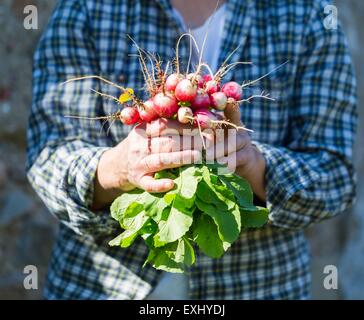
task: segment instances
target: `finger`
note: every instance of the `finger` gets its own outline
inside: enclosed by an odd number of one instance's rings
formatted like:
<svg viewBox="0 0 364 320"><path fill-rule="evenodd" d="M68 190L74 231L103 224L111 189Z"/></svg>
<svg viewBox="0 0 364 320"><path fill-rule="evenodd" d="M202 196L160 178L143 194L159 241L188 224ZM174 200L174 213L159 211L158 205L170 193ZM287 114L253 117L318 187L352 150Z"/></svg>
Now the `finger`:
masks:
<svg viewBox="0 0 364 320"><path fill-rule="evenodd" d="M226 165L229 169L229 170L234 172L237 167L241 167L245 165L249 165L251 162L252 156L251 151L252 153L252 148L244 148L235 152L223 157L217 159L216 161L220 164Z"/></svg>
<svg viewBox="0 0 364 320"><path fill-rule="evenodd" d="M207 147L211 145L214 140L214 131L209 129L202 130L202 132L197 128L189 124L182 124L175 120L171 120L160 118L146 125L145 134L150 137L158 137L166 135L172 135L188 137L190 136L195 137L200 137L200 144L196 144L196 146L201 146L205 144ZM202 138L205 141L202 144Z"/></svg>
<svg viewBox="0 0 364 320"><path fill-rule="evenodd" d="M241 114L239 105L236 103L228 103L224 111L225 116L227 120L238 126L242 126L243 124L241 120Z"/></svg>
<svg viewBox="0 0 364 320"><path fill-rule="evenodd" d="M151 175L144 175L139 181L139 186L146 191L151 193L166 192L174 188L174 184L173 180L169 179L156 179Z"/></svg>
<svg viewBox="0 0 364 320"><path fill-rule="evenodd" d="M203 142L200 136L163 136L159 137L155 137L150 139L150 150L152 154L159 153L168 153L177 151L190 150L197 150L202 151L203 147ZM209 140L204 139L206 145L210 146L212 142L210 137Z"/></svg>
<svg viewBox="0 0 364 320"><path fill-rule="evenodd" d="M220 164L225 165L228 173L233 173L235 172L238 165L238 152L233 152L228 155L217 159L216 162Z"/></svg>
<svg viewBox="0 0 364 320"><path fill-rule="evenodd" d="M194 129L195 129L192 125L188 124L182 124L180 123L176 120L167 119L163 118L160 118L146 125L146 134L149 136L154 137L164 135L195 135L197 134Z"/></svg>
<svg viewBox="0 0 364 320"><path fill-rule="evenodd" d="M172 152L179 151L182 149L183 141L182 142L182 137L178 136L162 136L160 137L155 137L150 139L151 145L151 152L152 154L161 153L168 153Z"/></svg>
<svg viewBox="0 0 364 320"><path fill-rule="evenodd" d="M206 151L206 159L209 160L218 159L222 157L226 156L239 150L243 148L250 143L250 138L248 134L244 132L238 132L234 129L228 129L227 133L222 140L218 136L215 145L209 147Z"/></svg>
<svg viewBox="0 0 364 320"><path fill-rule="evenodd" d="M146 157L142 161L142 165L143 163L147 172L155 172L166 169L179 167L185 165L196 163L200 163L202 158L201 152L196 150L185 150L183 151L167 153L152 154Z"/></svg>

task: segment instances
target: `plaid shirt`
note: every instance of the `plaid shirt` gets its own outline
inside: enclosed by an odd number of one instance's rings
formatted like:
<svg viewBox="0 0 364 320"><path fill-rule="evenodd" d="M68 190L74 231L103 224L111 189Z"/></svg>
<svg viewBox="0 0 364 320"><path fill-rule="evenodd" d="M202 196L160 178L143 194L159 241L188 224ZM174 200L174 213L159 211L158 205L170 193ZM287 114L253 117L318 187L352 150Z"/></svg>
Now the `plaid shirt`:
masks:
<svg viewBox="0 0 364 320"><path fill-rule="evenodd" d="M246 95L264 89L277 99L273 101L256 100L242 107L242 118L247 126L254 129L252 139L267 160L266 181L267 204L271 211L271 224L263 229L243 231L240 238L221 259L214 259L198 254L196 264L189 271L189 297L196 299L300 299L309 297L310 281L310 263L308 246L303 234L304 228L344 211L352 204L355 193L354 176L352 164L352 147L357 118L356 112L355 81L346 42L341 29L325 29L324 1L302 0L250 1L227 1L225 26L219 61L219 65L231 51L241 45L231 61L252 61L254 66L236 67L225 79L240 81L255 79L288 60L285 66L247 90ZM148 251L141 241L126 249L108 247L107 241L120 232L119 227L110 217L109 212L92 212L89 208L92 201L95 171L101 154L125 138L128 132L120 123L113 125L108 134L100 131L100 123L65 118L64 115L97 116L116 112L116 104L90 93L90 88L114 95L118 94L117 90L96 80L87 80L60 87L60 83L71 77L86 75L100 75L122 85L137 89L143 87L143 78L135 54L136 50L125 35L130 34L142 48L159 54L164 61L172 59L177 38L183 31L173 13L170 3L165 0L64 0L59 2L35 54L33 100L28 133L28 179L49 209L61 221L59 235L54 248L44 295L51 299L143 299L154 289L162 273L148 266L141 268ZM181 61L187 61L189 40L181 45Z"/></svg>

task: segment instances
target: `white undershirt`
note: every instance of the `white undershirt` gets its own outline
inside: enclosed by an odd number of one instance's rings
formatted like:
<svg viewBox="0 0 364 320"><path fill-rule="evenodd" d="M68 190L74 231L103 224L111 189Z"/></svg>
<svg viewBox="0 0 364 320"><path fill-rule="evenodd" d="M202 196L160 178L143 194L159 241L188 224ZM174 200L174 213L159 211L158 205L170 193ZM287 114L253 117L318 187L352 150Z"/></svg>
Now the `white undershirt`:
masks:
<svg viewBox="0 0 364 320"><path fill-rule="evenodd" d="M195 38L200 51L201 49L206 32L209 28L209 34L206 40L202 60L210 66L213 72L215 72L217 68L218 60L221 44L224 24L225 16L225 3L215 12L215 14L208 18L202 26L191 30L191 32ZM188 300L188 277L184 274L165 273L158 284L154 291L149 295L147 299L154 300ZM185 30L187 29L182 16L178 11L174 9L174 12L176 16L181 22ZM209 26L209 21L213 19L210 24Z"/></svg>
<svg viewBox="0 0 364 320"><path fill-rule="evenodd" d="M202 61L207 63L211 68L214 73L217 68L218 61L222 39L223 32L225 19L225 4L222 4L216 12L207 19L204 24L199 27L192 29L191 32L195 38L200 51L202 50L204 38L208 30L208 36L207 36L203 52ZM184 27L184 30L187 30L184 20L181 14L175 9L173 9L176 16Z"/></svg>

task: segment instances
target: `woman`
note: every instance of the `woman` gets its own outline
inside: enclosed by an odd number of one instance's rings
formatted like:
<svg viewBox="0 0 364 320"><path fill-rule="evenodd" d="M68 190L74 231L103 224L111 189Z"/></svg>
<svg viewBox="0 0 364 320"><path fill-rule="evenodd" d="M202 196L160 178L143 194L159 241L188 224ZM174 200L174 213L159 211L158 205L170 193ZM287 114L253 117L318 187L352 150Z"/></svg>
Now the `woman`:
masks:
<svg viewBox="0 0 364 320"><path fill-rule="evenodd" d="M54 249L44 296L51 299L144 299L151 293L161 278L161 273L148 266L141 268L147 253L143 243L135 243L130 249L110 248L106 242L118 231L108 212L108 205L123 192L138 187L154 192L165 191L173 187L170 180L153 180L152 173L167 167L188 164L200 158L199 150L173 150L174 138L164 134L167 128L181 129L174 121L157 122L145 128L148 136L143 138L118 124L111 127L109 135L101 134L99 127L89 122L66 119L63 115L72 114L90 117L113 113L116 105L89 93L91 88L116 96L118 92L96 80L89 80L59 89L59 83L75 76L97 74L127 87L138 88L143 87L143 78L135 54L136 50L125 35L129 34L143 49L158 53L164 61L172 59L177 38L187 29L192 29L198 39L205 22L215 9L215 1L156 1L69 0L60 1L35 55L34 78L34 96L28 135L28 177L33 186L48 207L61 221L59 235ZM324 2L283 0L272 1L230 0L220 4L211 27L204 57L212 65L219 66L232 51L237 49L230 62L253 61L253 67L236 67L225 79L241 82L258 78L283 62L288 61L280 70L259 82L251 90L267 90L277 101L256 101L241 108L241 118L247 126L254 129L254 134L238 133L235 149L228 155L219 144L212 146L220 156L237 156L237 173L250 182L257 200L270 208L270 224L261 229L244 231L239 239L221 259L215 260L200 255L189 273L189 297L199 299L309 299L310 276L309 267L309 252L303 230L313 224L342 212L351 206L355 193L352 162L352 147L356 124L355 82L351 62L341 29L324 29ZM188 61L189 41L184 41L180 49L181 61ZM152 148L143 147L145 141L149 141ZM237 122L237 114L229 114Z"/></svg>

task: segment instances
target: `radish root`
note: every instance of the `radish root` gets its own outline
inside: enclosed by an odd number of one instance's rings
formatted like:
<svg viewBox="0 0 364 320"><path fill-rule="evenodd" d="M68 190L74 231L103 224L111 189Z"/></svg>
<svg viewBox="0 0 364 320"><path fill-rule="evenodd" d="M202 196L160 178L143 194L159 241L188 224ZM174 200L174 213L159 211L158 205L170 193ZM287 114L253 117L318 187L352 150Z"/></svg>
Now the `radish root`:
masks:
<svg viewBox="0 0 364 320"><path fill-rule="evenodd" d="M258 95L253 95L246 99L244 99L236 101L236 103L243 103L247 102L249 103L252 99L256 98L260 98L272 101L275 101L275 99L270 97L269 94L270 93L265 93L263 90L262 93Z"/></svg>

